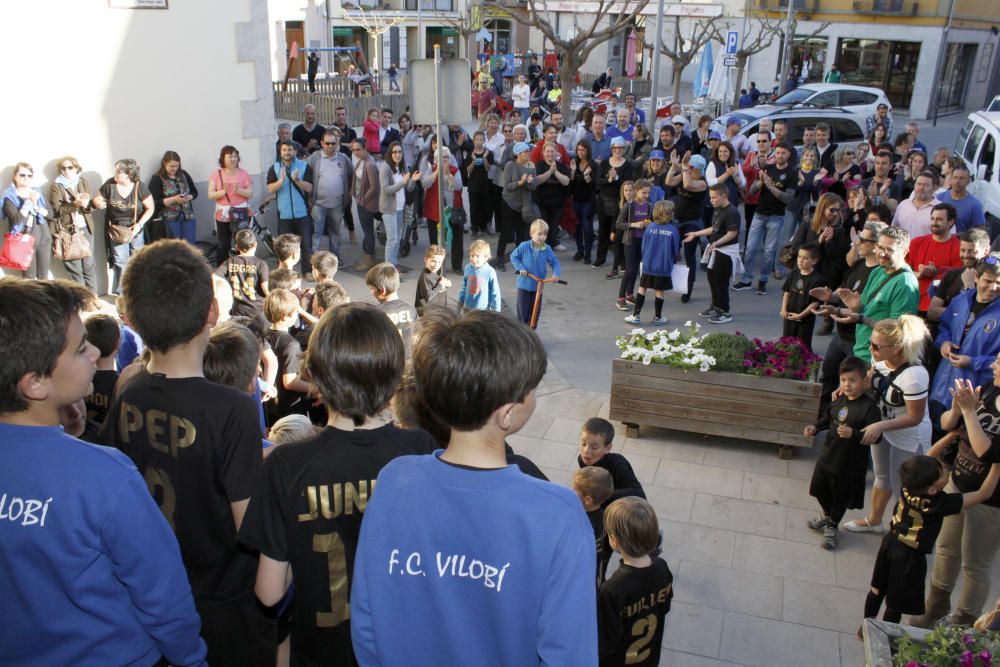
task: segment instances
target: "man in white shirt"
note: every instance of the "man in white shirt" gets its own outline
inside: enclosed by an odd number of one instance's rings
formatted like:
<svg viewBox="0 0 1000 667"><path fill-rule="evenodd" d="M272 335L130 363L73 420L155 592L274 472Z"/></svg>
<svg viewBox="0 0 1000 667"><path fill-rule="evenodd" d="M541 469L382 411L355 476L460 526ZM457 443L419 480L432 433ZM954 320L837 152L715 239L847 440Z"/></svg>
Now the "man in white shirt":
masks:
<svg viewBox="0 0 1000 667"><path fill-rule="evenodd" d="M931 233L931 212L934 205L940 203L934 196L936 182L932 173L923 172L915 178L913 195L909 198L899 203L893 218L892 226L898 227L907 231L911 238L923 236Z"/></svg>

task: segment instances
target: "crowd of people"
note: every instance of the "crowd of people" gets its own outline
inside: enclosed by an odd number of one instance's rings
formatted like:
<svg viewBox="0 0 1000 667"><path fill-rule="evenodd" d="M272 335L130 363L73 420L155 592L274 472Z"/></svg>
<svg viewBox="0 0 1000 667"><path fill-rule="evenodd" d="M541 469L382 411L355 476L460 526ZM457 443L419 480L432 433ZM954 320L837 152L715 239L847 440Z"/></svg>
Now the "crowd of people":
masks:
<svg viewBox="0 0 1000 667"><path fill-rule="evenodd" d="M816 125L796 150L781 120L744 139L730 122L723 137L677 112L653 134L629 97L606 115L584 108L575 122L485 116L479 132L451 126L443 138L387 110L371 109L357 133L342 108L328 128L307 107L302 125L280 127L266 188L279 216L275 268L257 256L258 237L249 223L254 189L234 146L223 146L206 194L214 203L218 251L207 261L194 247L196 182L169 150L149 185L132 159L116 162L114 176L93 193L74 157L62 158L48 198L32 186L32 166L20 162L2 199L10 231L35 238L35 253L22 278L0 279L0 340L7 350L0 394L2 587L7 619L0 641L12 663L199 664L458 664L485 652L497 664L657 665L674 579L659 551L670 547L627 460L612 450L615 429L597 416L583 424L573 492L548 483L537 467L505 445L532 414L547 355L529 325L538 320L540 281L558 279L566 261L586 262L618 284L613 304L639 324L647 293L654 291L653 325L664 324L667 293L689 302L702 264L712 296L701 316L716 324L732 321L731 290L766 294L769 278L783 279L782 332L812 347L815 324L829 340L822 368L823 402L806 435L823 444L810 487L823 512L809 523L829 550L839 547L840 530L884 535L864 613L919 623L972 623L986 602L996 539L1000 442L1000 255L992 253L981 206L968 191L968 167L942 150L928 156L912 123L890 144L885 116L873 118L871 139L856 147L831 144L829 126ZM103 210L118 320L95 303L94 210ZM356 266L377 305L353 303L336 279L342 256L342 225L363 253ZM428 240L412 303L400 296L405 258L421 233ZM517 319L502 316L498 273L517 271ZM864 507L869 455L876 475L866 516L842 523L847 510ZM73 282L46 281L56 247ZM924 601L925 555L937 548L930 590ZM612 551L622 556L617 571L606 579ZM962 572L961 596L952 612L951 594ZM449 253L456 286L441 273ZM381 229L385 239L384 262L375 258ZM898 497L888 530L884 511ZM81 446L76 436L114 449Z"/></svg>

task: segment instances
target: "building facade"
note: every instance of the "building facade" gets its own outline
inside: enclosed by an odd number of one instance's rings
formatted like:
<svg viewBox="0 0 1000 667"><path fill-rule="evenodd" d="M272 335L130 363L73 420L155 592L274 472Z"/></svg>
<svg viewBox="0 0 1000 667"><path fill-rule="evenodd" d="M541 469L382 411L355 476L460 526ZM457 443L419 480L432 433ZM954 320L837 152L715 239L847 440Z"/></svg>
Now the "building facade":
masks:
<svg viewBox="0 0 1000 667"><path fill-rule="evenodd" d="M790 1L798 23L792 57L807 81L821 81L832 64L837 64L844 82L883 88L895 109L906 110L911 117L921 119L933 116L936 104L940 114L979 108L993 95L993 78L998 62L998 28L1000 24L1000 3L994 0L753 0L754 9L777 21L785 15ZM750 67L751 79L775 83L780 69L780 46L754 57ZM830 25L807 41L802 36L809 35L826 22Z"/></svg>

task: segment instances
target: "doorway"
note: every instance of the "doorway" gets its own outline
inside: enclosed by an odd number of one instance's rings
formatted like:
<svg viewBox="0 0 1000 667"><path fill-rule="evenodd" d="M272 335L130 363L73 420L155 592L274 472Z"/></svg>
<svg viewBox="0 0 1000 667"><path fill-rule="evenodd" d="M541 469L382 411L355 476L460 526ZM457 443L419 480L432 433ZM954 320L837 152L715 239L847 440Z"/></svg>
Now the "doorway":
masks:
<svg viewBox="0 0 1000 667"><path fill-rule="evenodd" d="M920 51L920 44L909 42L891 42L888 73L885 88L886 94L894 108L908 108L911 100Z"/></svg>
<svg viewBox="0 0 1000 667"><path fill-rule="evenodd" d="M304 27L302 21L286 21L285 25L286 59L286 67L293 43L301 48L306 46L304 39ZM290 77L299 77L306 72L305 54L302 52L293 64L289 74Z"/></svg>

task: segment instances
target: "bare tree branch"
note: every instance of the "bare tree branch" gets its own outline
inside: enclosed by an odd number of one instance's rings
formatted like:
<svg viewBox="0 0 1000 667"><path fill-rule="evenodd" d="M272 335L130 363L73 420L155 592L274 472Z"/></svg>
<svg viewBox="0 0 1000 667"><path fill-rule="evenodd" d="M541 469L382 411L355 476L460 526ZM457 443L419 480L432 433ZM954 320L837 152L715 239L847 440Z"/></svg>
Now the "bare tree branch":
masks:
<svg viewBox="0 0 1000 667"><path fill-rule="evenodd" d="M579 24L580 14L575 15L576 29L572 38L563 38L555 28L544 7L544 0L527 0L527 7L513 7L502 4L499 0L484 0L482 7L495 7L505 12L522 25L539 30L552 45L561 60L560 75L560 86L565 92L561 105L564 116L569 117L571 96L569 92L573 89L575 75L595 48L634 26L635 20L646 6L649 0L636 0L625 3L618 0L599 0L593 3L597 10L583 15L593 17L588 27L583 27ZM623 6L624 12L612 13Z"/></svg>
<svg viewBox="0 0 1000 667"><path fill-rule="evenodd" d="M695 23L689 47L685 47L685 41L681 34L681 24L679 16L674 16L673 49L665 43L661 45L661 53L672 61L672 93L675 100L679 98L682 73L685 67L690 64L708 42L714 40L725 43L716 24L716 17L705 21L700 20ZM644 48L652 50L656 48L644 39L643 44Z"/></svg>

